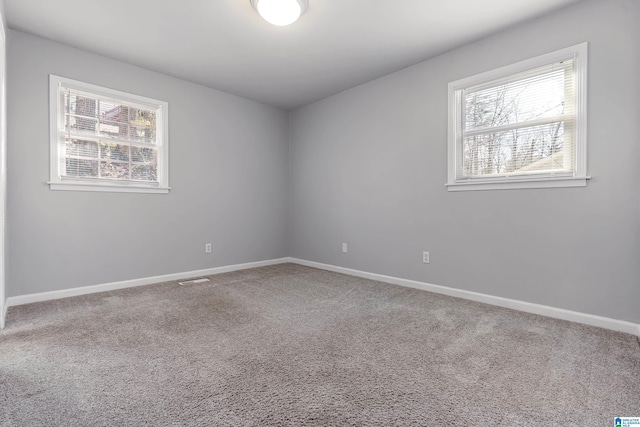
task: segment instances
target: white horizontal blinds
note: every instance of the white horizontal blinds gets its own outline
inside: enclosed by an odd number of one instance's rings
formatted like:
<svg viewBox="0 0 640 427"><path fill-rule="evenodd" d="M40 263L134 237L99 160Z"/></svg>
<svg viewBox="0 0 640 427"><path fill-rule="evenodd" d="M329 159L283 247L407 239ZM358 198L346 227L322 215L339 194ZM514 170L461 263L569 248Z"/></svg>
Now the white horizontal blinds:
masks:
<svg viewBox="0 0 640 427"><path fill-rule="evenodd" d="M157 119L158 108L134 104L65 87L59 85L61 104L59 122L59 138L61 158L60 169L62 178L75 178L140 182L153 183L158 181L158 142Z"/></svg>
<svg viewBox="0 0 640 427"><path fill-rule="evenodd" d="M457 178L465 178L538 174L571 175L574 171L575 82L573 58L555 63L463 90L461 96L461 111L462 117L458 144L461 163Z"/></svg>

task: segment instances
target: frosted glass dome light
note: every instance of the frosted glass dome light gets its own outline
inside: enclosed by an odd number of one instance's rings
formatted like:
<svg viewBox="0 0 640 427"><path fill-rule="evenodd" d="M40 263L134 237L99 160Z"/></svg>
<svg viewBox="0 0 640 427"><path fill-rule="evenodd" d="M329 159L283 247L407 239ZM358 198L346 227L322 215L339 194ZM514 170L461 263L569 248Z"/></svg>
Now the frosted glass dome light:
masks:
<svg viewBox="0 0 640 427"><path fill-rule="evenodd" d="M272 24L278 26L285 26L294 23L305 11L308 7L308 0L250 0L251 4L258 12L263 19Z"/></svg>

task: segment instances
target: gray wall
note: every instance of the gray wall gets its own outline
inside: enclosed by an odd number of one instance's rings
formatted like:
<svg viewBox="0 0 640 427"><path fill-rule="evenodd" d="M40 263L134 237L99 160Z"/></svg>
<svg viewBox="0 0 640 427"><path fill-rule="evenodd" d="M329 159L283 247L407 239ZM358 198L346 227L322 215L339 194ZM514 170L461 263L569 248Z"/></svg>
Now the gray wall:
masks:
<svg viewBox="0 0 640 427"><path fill-rule="evenodd" d="M294 111L290 114L291 196L291 252L294 257L620 319L640 322L640 222L639 199L640 119L639 63L640 47L640 3L635 0L579 2L579 4ZM447 177L447 82L582 42L589 41L588 172L594 177L585 188L481 191L450 193L444 187ZM431 251L431 264L421 264L422 250ZM341 242L349 243L349 254L341 254Z"/></svg>
<svg viewBox="0 0 640 427"><path fill-rule="evenodd" d="M275 258L287 256L288 156L287 113L281 110L11 30L8 39L8 223L7 294L13 296ZM84 81L169 102L170 150L170 185L173 189L169 195L51 191L46 184L49 178L48 73ZM213 255L204 254L205 242L213 242Z"/></svg>

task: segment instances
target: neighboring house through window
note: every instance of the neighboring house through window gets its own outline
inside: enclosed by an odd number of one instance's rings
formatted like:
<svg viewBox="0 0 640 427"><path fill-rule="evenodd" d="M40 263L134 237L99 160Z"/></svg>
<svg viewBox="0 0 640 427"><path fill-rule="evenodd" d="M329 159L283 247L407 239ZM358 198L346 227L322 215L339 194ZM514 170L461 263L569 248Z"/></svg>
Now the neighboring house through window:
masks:
<svg viewBox="0 0 640 427"><path fill-rule="evenodd" d="M169 192L168 179L168 103L56 76L50 75L51 178L49 183L52 190L69 190L164 193Z"/></svg>
<svg viewBox="0 0 640 427"><path fill-rule="evenodd" d="M449 191L513 188L566 187L585 186L588 178L586 172L586 85L587 43L579 45L453 82L449 84L449 158L448 187Z"/></svg>

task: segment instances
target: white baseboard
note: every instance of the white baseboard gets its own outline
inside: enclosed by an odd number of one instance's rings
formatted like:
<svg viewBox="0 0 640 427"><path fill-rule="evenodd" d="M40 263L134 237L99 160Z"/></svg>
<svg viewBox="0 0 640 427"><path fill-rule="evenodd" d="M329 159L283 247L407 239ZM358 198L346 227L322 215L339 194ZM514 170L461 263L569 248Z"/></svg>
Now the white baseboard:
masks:
<svg viewBox="0 0 640 427"><path fill-rule="evenodd" d="M246 263L185 272L162 275L130 280L67 289L61 290L30 294L8 298L5 308L26 304L95 293L172 281L180 280L202 276L206 276L247 269L291 262L290 258L277 259Z"/></svg>
<svg viewBox="0 0 640 427"><path fill-rule="evenodd" d="M47 292L30 294L8 298L4 306L2 316L6 316L9 307L88 294L192 278L290 262L302 265L349 275L427 291L521 311L558 319L580 323L640 336L640 324L537 304L432 284L373 273L295 258L287 257L284 258L217 267L206 269L143 278Z"/></svg>
<svg viewBox="0 0 640 427"><path fill-rule="evenodd" d="M458 289L411 280L362 271L300 259L291 258L290 262L302 265L388 283L427 291L512 309L544 316L603 328L640 336L640 324L578 312L532 303Z"/></svg>

